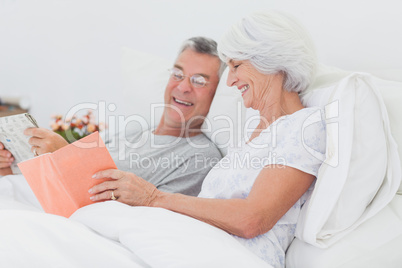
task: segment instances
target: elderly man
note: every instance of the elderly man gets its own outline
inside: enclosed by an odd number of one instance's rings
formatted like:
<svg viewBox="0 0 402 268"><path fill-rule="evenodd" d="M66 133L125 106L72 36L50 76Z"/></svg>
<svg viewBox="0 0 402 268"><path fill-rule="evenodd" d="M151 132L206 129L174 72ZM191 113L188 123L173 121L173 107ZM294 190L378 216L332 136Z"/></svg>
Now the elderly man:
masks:
<svg viewBox="0 0 402 268"><path fill-rule="evenodd" d="M218 58L216 41L202 37L194 37L185 41L171 70L171 76L166 87L164 96L165 108L160 122L156 128L142 132L132 133L123 137L131 144L138 142L144 135L148 137L145 143L135 149L115 145L122 136L117 136L108 143L108 148L119 170L132 172L155 185L158 189L168 192L175 192L195 196L199 193L202 182L214 163L218 161L221 157L219 150L201 131L201 127L208 112L225 64ZM62 137L49 130L41 128L31 128L24 131L27 136L32 136L29 141L34 152L40 154L54 151L68 144ZM13 159L11 154L0 144L0 166L2 175L11 173L9 167ZM119 189L129 189L127 182L121 183ZM113 197L111 192L106 195Z"/></svg>

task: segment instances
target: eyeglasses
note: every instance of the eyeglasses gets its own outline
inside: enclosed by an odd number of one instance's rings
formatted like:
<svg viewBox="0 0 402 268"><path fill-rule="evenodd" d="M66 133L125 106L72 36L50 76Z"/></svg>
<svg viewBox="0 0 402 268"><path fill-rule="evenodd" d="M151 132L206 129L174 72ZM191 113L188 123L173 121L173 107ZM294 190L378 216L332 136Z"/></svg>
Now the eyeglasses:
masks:
<svg viewBox="0 0 402 268"><path fill-rule="evenodd" d="M204 76L197 74L195 74L188 78L190 78L190 82L194 87L199 88L205 87L209 82L207 81L206 80ZM177 68L168 69L171 74L171 77L176 81L182 81L185 77L189 77L183 74L183 71Z"/></svg>

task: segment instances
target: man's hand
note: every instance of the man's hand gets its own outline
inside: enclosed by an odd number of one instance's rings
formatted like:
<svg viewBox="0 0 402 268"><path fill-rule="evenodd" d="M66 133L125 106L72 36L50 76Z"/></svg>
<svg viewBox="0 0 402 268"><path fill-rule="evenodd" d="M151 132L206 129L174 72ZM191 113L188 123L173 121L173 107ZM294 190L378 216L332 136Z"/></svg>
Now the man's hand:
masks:
<svg viewBox="0 0 402 268"><path fill-rule="evenodd" d="M3 144L3 143L0 142L0 168L9 168L14 160L14 158L11 153L7 150L5 148Z"/></svg>
<svg viewBox="0 0 402 268"><path fill-rule="evenodd" d="M5 149L4 144L0 142L0 176L8 175L12 174L11 168L10 167L13 161L14 161L14 157L12 155L9 151Z"/></svg>
<svg viewBox="0 0 402 268"><path fill-rule="evenodd" d="M108 170L104 170L96 173L93 177L97 179L110 178L114 180L104 182L92 187L89 191L89 193L94 195L90 197L92 201L111 200L113 196L120 202L133 206L151 206L154 199L156 198L158 191L154 185L135 175L135 174L114 169L110 169Z"/></svg>
<svg viewBox="0 0 402 268"><path fill-rule="evenodd" d="M36 152L38 155L46 153L53 152L69 144L63 137L56 133L50 130L42 128L29 128L24 131L24 134L28 136L33 136L29 140L29 144L32 145L31 150L32 152Z"/></svg>

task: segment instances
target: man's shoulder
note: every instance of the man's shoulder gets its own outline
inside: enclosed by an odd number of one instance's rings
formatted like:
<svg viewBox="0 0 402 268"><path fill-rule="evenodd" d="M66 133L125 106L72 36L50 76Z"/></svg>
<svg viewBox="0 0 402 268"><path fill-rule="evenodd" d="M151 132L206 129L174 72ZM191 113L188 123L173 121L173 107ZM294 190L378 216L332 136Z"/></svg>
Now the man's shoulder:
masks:
<svg viewBox="0 0 402 268"><path fill-rule="evenodd" d="M180 138L180 142L176 145L171 147L172 151L178 152L187 158L190 158L201 154L210 157L220 158L222 157L221 153L216 144L211 141L205 134L202 133L192 137L188 137Z"/></svg>
<svg viewBox="0 0 402 268"><path fill-rule="evenodd" d="M188 143L192 143L198 145L206 145L203 147L213 150L217 150L219 153L219 150L216 144L209 138L203 133L200 134L193 137L188 140ZM206 146L207 145L209 146Z"/></svg>
<svg viewBox="0 0 402 268"><path fill-rule="evenodd" d="M142 136L147 132L150 130L118 130L120 131L106 133L103 135L105 139L105 144L113 142L123 139L126 140L132 140Z"/></svg>

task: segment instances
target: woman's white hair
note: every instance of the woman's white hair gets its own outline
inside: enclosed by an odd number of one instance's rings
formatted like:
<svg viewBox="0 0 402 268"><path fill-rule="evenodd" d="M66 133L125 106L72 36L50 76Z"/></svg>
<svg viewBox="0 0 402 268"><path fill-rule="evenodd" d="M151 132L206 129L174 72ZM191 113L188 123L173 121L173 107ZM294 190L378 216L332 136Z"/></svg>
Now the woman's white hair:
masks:
<svg viewBox="0 0 402 268"><path fill-rule="evenodd" d="M317 64L314 46L309 34L296 19L284 13L277 11L264 11L254 13L244 18L232 27L223 37L218 46L219 55L223 62L227 62L232 59L235 60L249 60L254 67L260 72L266 74L274 74L280 72L284 72L284 89L300 93L306 89L314 79Z"/></svg>

